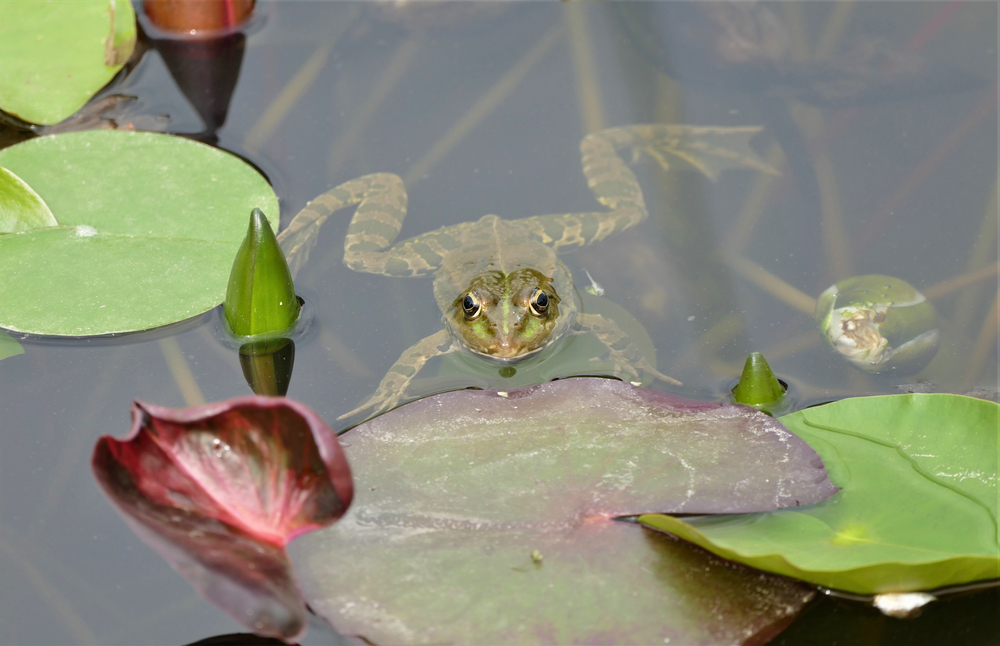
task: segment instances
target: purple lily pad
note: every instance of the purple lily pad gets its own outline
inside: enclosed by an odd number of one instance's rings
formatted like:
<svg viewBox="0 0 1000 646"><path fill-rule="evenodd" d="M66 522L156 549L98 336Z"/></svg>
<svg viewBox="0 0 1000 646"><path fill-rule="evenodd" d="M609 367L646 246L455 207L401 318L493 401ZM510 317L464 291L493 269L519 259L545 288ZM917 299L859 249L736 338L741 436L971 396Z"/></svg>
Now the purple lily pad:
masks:
<svg viewBox="0 0 1000 646"><path fill-rule="evenodd" d="M678 513L733 513L817 502L836 492L819 458L809 446L767 415L739 405L698 402L605 379L577 378L509 391L460 391L424 399L363 424L342 436L358 489L354 506L337 525L304 537L289 548L310 607L342 633L359 636L371 643L653 643L690 644L761 643L784 627L815 592L791 580L733 566L687 544L614 519L656 510Z"/></svg>
<svg viewBox="0 0 1000 646"><path fill-rule="evenodd" d="M331 524L345 513L354 495L350 469L336 436L311 409L288 399L251 396L189 409L172 409L139 402L132 404L132 429L123 441L104 436L96 444L91 466L101 488L134 531L209 600L255 633L292 640L305 631L306 613L285 548L293 537Z"/></svg>

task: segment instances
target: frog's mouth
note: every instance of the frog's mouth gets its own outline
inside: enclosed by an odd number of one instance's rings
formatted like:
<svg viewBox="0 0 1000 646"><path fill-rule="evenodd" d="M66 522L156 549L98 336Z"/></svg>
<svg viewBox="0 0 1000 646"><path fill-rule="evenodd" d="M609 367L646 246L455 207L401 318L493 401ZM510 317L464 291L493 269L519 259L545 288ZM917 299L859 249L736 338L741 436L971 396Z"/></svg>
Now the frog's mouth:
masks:
<svg viewBox="0 0 1000 646"><path fill-rule="evenodd" d="M532 356L540 352L545 346L541 346L528 350L518 347L513 347L509 346L505 347L497 345L496 348L490 348L486 351L470 347L469 349L477 355L493 361L500 364L507 364L514 363Z"/></svg>

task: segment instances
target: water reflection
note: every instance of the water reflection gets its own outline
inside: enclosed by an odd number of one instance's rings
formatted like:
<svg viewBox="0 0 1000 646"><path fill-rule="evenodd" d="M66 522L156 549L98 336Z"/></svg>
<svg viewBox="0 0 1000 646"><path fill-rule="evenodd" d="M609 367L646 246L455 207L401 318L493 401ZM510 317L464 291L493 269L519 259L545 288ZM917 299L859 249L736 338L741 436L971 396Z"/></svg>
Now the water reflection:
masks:
<svg viewBox="0 0 1000 646"><path fill-rule="evenodd" d="M802 402L897 390L898 382L875 382L828 351L812 319L816 298L826 287L856 274L898 275L921 290L941 313L941 351L923 371L905 379L953 392L996 385L996 92L936 93L842 109L805 104L815 92L760 85L790 112L818 174L820 204L803 200L796 156L767 105L746 91L710 91L697 83L707 64L699 48L673 33L670 75L662 72L619 27L613 13L630 7L572 3L483 4L503 14L453 26L437 21L433 34L389 24L372 12L393 12L392 4L261 2L268 22L246 38L238 82L217 135L220 146L248 156L273 179L287 220L311 198L347 179L380 170L406 177L414 206L406 224L414 234L496 213L504 218L590 207L575 148L583 133L637 121L768 125L760 154L785 169L782 179L746 176L718 184L644 171L639 177L652 215L642 227L564 256L574 276L589 271L613 301L647 330L663 371L685 382L684 395L705 399L727 391L749 351L761 350L781 377L794 384ZM193 382L206 400L220 400L247 392L238 356L212 336L213 320L171 332L171 355L141 334L112 347L24 342L26 354L0 362L3 450L0 454L0 582L11 591L0 614L0 640L12 643L169 643L240 629L194 594L127 531L92 485L86 450L119 419L133 397L182 406ZM428 278L411 288L341 266L347 218L333 221L297 284L316 309L317 335L296 340L296 379L288 391L331 421L370 394L399 352L387 341L410 346L441 321ZM781 20L793 52L845 51L871 33L932 61L995 82L997 7L990 3L813 3L766 5ZM915 643L987 642L994 633L995 591L943 604L911 623L892 622L833 600L804 616L778 643L909 639ZM110 92L139 96L145 115L169 114L171 132L199 132L205 125L154 50ZM0 123L0 145L28 136ZM761 76L727 78L742 89ZM452 375L453 388L470 382Z"/></svg>
<svg viewBox="0 0 1000 646"><path fill-rule="evenodd" d="M243 345L238 349L240 364L245 378L252 391L258 395L283 396L287 393L295 357L295 345L292 339L285 338L276 340L252 342Z"/></svg>

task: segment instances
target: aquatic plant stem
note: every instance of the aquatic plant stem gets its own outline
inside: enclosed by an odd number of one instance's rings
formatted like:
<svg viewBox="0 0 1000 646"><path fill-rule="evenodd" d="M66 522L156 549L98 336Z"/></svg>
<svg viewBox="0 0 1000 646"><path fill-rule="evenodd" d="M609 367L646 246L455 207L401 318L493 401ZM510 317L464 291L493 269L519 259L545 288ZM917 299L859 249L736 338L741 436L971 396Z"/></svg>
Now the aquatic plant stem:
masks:
<svg viewBox="0 0 1000 646"><path fill-rule="evenodd" d="M961 384L961 390L968 391L975 385L988 361L992 361L995 366L998 361L997 350L998 336L1000 336L1000 290L998 290L997 296L991 306L989 313L979 334L971 354L966 373Z"/></svg>
<svg viewBox="0 0 1000 646"><path fill-rule="evenodd" d="M939 298L952 292L990 278L994 278L1000 275L1000 261L997 261L992 264L946 280L931 286L920 291L929 299L934 299Z"/></svg>
<svg viewBox="0 0 1000 646"><path fill-rule="evenodd" d="M363 379L372 379L376 376L374 372L346 346L342 343L338 336L326 327L320 327L319 336L319 343L339 369L352 376Z"/></svg>
<svg viewBox="0 0 1000 646"><path fill-rule="evenodd" d="M1000 177L994 181L993 187L978 234L971 249L966 267L967 271L971 272L985 265L997 252L1000 229ZM980 284L966 288L956 297L954 308L955 314L952 324L959 333L964 334L969 330L974 314L984 299L985 286Z"/></svg>
<svg viewBox="0 0 1000 646"><path fill-rule="evenodd" d="M73 478L74 468L87 453L92 439L87 433L73 432L68 433L51 423L40 439L53 442L58 448L57 454L49 456L47 472L49 476L44 490L34 493L33 514L29 521L30 526L45 527L57 515L63 495L68 491ZM93 388L89 392L83 407L73 419L77 428L91 428L98 416L109 404L115 378L120 374L126 352L125 346L119 346L110 351L105 363L92 377Z"/></svg>
<svg viewBox="0 0 1000 646"><path fill-rule="evenodd" d="M768 173L757 173L737 220L731 228L721 244L727 255L741 255L747 244L754 229L760 221L775 186L777 177ZM780 146L776 143L772 143L766 155L766 162L774 168L784 170L785 164L784 154Z"/></svg>
<svg viewBox="0 0 1000 646"><path fill-rule="evenodd" d="M854 272L855 265L851 246L840 206L834 166L827 153L820 153L815 158L814 165L820 192L822 215L822 238L827 261L828 270L834 282L850 277Z"/></svg>
<svg viewBox="0 0 1000 646"><path fill-rule="evenodd" d="M469 110L422 158L412 165L403 177L404 184L408 187L427 173L429 169L448 153L456 144L470 132L486 117L512 92L528 73L544 56L562 34L563 28L560 24L544 35L534 47L530 50L475 104Z"/></svg>
<svg viewBox="0 0 1000 646"><path fill-rule="evenodd" d="M244 141L244 148L250 152L258 151L302 96L309 88L317 77L324 66L336 40L334 37L317 49L307 61L284 87L254 125L250 128Z"/></svg>
<svg viewBox="0 0 1000 646"><path fill-rule="evenodd" d="M184 356L175 337L166 337L159 340L160 347L172 375L187 406L195 406L204 405L206 401Z"/></svg>
<svg viewBox="0 0 1000 646"><path fill-rule="evenodd" d="M913 195L957 149L960 143L989 118L996 119L996 111L998 99L998 88L995 84L987 95L978 101L966 117L952 128L909 174L891 195L879 206L858 235L856 248L860 254L868 245L879 237L893 216L902 211L905 204Z"/></svg>
<svg viewBox="0 0 1000 646"><path fill-rule="evenodd" d="M70 634L74 635L76 642L83 644L96 644L100 642L82 617L77 612L70 601L63 596L58 587L43 572L33 565L32 559L25 558L20 553L7 539L4 535L0 533L0 550L13 567L18 568L31 587L35 589L49 604L54 616L59 619Z"/></svg>
<svg viewBox="0 0 1000 646"><path fill-rule="evenodd" d="M337 173L354 150L378 108L402 78L414 59L421 41L416 38L409 38L399 46L378 79L369 96L353 118L347 131L341 135L331 148L328 160L328 177L335 178ZM319 260L315 271L317 275L325 274L331 266L338 264L343 256L338 246L331 246Z"/></svg>
<svg viewBox="0 0 1000 646"><path fill-rule="evenodd" d="M569 43L584 135L605 129L605 120L603 106L601 99L599 77L593 49L587 13L589 5L585 3L571 3L565 7L564 15L569 33Z"/></svg>
<svg viewBox="0 0 1000 646"><path fill-rule="evenodd" d="M737 256L724 259L737 273L766 292L784 302L795 309L810 315L814 314L816 306L816 300L794 287L759 265L742 256Z"/></svg>
<svg viewBox="0 0 1000 646"><path fill-rule="evenodd" d="M815 52L815 58L822 60L828 59L833 55L840 40L850 21L850 16L856 4L856 0L845 0L833 4L829 17L825 24Z"/></svg>
<svg viewBox="0 0 1000 646"><path fill-rule="evenodd" d="M415 58L421 42L418 38L410 37L397 48L363 104L358 110L348 129L340 136L329 152L328 165L328 176L333 179L348 157L352 153L369 123L382 103L403 77Z"/></svg>

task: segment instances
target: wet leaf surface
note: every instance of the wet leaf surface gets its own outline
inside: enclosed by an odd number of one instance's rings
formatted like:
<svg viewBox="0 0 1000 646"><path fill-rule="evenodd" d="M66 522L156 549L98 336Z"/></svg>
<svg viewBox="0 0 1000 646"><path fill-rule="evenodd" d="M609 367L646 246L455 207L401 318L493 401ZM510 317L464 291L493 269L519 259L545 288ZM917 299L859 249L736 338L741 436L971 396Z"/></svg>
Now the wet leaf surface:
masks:
<svg viewBox="0 0 1000 646"><path fill-rule="evenodd" d="M358 498L339 524L296 541L290 548L309 605L342 633L359 635L375 643L744 643L773 634L795 615L813 592L790 581L728 565L703 551L614 518L649 511L718 512L802 504L823 499L835 491L815 453L771 418L743 406L697 402L607 379L579 378L508 391L459 391L420 400L357 427L342 436L355 478Z"/></svg>
<svg viewBox="0 0 1000 646"><path fill-rule="evenodd" d="M133 427L124 440L103 436L95 447L91 466L102 489L135 533L159 553L206 598L258 634L292 638L303 632L307 616L284 547L291 538L334 522L344 513L353 495L350 472L337 439L317 415L302 405L282 398L246 397L179 411L138 402L133 405Z"/></svg>
<svg viewBox="0 0 1000 646"><path fill-rule="evenodd" d="M640 519L644 524L676 534L728 559L830 587L863 594L934 589L943 586L1000 577L997 475L1000 406L993 402L949 394L916 394L848 399L781 417L781 422L811 444L823 458L840 493L813 506L749 515L677 519L665 516L645 516Z"/></svg>
<svg viewBox="0 0 1000 646"><path fill-rule="evenodd" d="M223 301L233 260L246 231L247 216L255 206L277 214L277 199L264 178L253 168L233 155L187 139L152 133L117 131L92 131L39 137L0 151L0 164L18 175L45 200L60 225L0 236L0 327L33 334L82 336L136 331L174 323L208 311Z"/></svg>
<svg viewBox="0 0 1000 646"><path fill-rule="evenodd" d="M26 2L19 0L0 0L0 109L32 123L53 124L62 121L78 110L120 70L133 50L136 37L135 16L130 2L105 0L58 0L54 2Z"/></svg>

